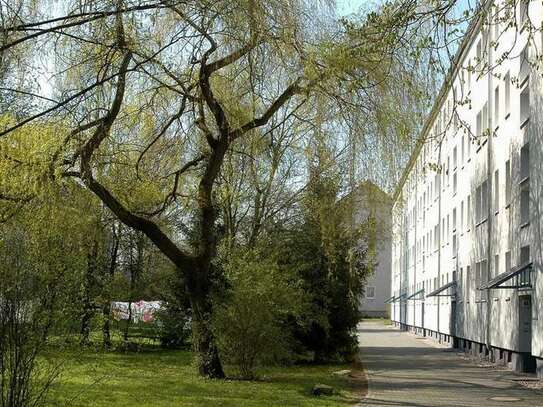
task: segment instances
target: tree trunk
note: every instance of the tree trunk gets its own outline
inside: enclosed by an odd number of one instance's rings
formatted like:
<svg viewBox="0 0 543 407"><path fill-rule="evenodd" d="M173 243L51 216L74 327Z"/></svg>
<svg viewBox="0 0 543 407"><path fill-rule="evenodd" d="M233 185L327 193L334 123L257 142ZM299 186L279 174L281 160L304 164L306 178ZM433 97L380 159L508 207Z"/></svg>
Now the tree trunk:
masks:
<svg viewBox="0 0 543 407"><path fill-rule="evenodd" d="M119 245L119 239L116 235L115 229L113 226L113 233L112 235L113 243L107 279L108 283L108 287L109 293L105 302L102 310L103 314L104 322L102 329L103 337L103 344L105 348L110 348L111 346L110 324L111 312L111 286L114 277L117 260Z"/></svg>
<svg viewBox="0 0 543 407"><path fill-rule="evenodd" d="M213 284L206 278L200 278L197 282L191 281L187 282L187 289L190 299L192 314L192 333L193 349L196 354L198 371L201 376L220 379L225 377L219 354L212 331L211 326L212 304L210 298L210 286ZM207 273L195 273L198 275L207 277Z"/></svg>

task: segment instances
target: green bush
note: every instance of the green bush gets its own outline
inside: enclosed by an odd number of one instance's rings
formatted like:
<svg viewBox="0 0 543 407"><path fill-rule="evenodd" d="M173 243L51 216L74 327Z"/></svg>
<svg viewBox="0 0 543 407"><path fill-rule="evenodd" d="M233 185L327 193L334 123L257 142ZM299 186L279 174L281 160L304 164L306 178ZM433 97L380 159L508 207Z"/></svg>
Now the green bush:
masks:
<svg viewBox="0 0 543 407"><path fill-rule="evenodd" d="M304 295L299 282L295 277L279 267L274 258L259 258L257 251L251 251L242 255L238 254L231 255L225 267L225 272L229 286L225 297L215 302L212 324L214 333L222 358L237 369L241 378L248 379L255 378L257 367L286 359L290 352L290 334L282 329L284 320L301 314Z"/></svg>

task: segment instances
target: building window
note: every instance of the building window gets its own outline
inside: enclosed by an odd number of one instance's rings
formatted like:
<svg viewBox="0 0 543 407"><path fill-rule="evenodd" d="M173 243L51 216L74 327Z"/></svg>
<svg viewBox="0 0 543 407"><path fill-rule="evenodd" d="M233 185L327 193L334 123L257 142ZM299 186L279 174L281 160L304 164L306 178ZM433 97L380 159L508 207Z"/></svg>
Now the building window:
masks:
<svg viewBox="0 0 543 407"><path fill-rule="evenodd" d="M525 82L529 77L530 70L529 51L529 47L527 44L522 51L520 57L519 79L519 83L521 87L523 86Z"/></svg>
<svg viewBox="0 0 543 407"><path fill-rule="evenodd" d="M461 153L461 163L463 166L465 159L465 140L467 136L465 134L462 136Z"/></svg>
<svg viewBox="0 0 543 407"><path fill-rule="evenodd" d="M505 76L504 77L504 113L506 119L510 114L510 91L511 83L510 72L507 72Z"/></svg>
<svg viewBox="0 0 543 407"><path fill-rule="evenodd" d="M521 31L525 28L525 24L527 23L528 19L529 4L529 0L520 0L519 3L519 20Z"/></svg>
<svg viewBox="0 0 543 407"><path fill-rule="evenodd" d="M468 195L467 200L467 205L466 209L467 217L467 230L469 230L471 225L472 220L471 205L471 197L472 196Z"/></svg>
<svg viewBox="0 0 543 407"><path fill-rule="evenodd" d="M496 170L494 176L494 210L496 214L499 210L499 188L500 190L499 183L499 170Z"/></svg>
<svg viewBox="0 0 543 407"><path fill-rule="evenodd" d="M446 240L448 245L450 242L450 216L448 213L446 219L447 219L446 226L447 224L446 235Z"/></svg>
<svg viewBox="0 0 543 407"><path fill-rule="evenodd" d="M457 191L457 174L456 170L453 174L453 195L456 195Z"/></svg>
<svg viewBox="0 0 543 407"><path fill-rule="evenodd" d="M506 206L510 205L511 201L512 180L511 177L511 167L510 160L507 160L505 164L505 202Z"/></svg>
<svg viewBox="0 0 543 407"><path fill-rule="evenodd" d="M462 233L464 229L464 201L461 201L460 218L460 229Z"/></svg>
<svg viewBox="0 0 543 407"><path fill-rule="evenodd" d="M509 251L508 250L505 254L505 270L506 272L510 270L511 270L512 265L511 264L511 252Z"/></svg>
<svg viewBox="0 0 543 407"><path fill-rule="evenodd" d="M520 99L520 123L521 127L529 120L530 116L530 90L528 85L528 83L522 91L521 90Z"/></svg>
<svg viewBox="0 0 543 407"><path fill-rule="evenodd" d="M371 286L367 286L366 289L365 295L367 299L374 299L375 297L375 287Z"/></svg>
<svg viewBox="0 0 543 407"><path fill-rule="evenodd" d="M494 257L494 272L493 276L498 276L499 274L499 256L497 253Z"/></svg>
<svg viewBox="0 0 543 407"><path fill-rule="evenodd" d="M530 153L529 144L527 143L521 148L520 163L520 176L521 182L529 178L530 166Z"/></svg>
<svg viewBox="0 0 543 407"><path fill-rule="evenodd" d="M499 85L495 88L494 95L494 127L497 127L499 122L500 114L500 100Z"/></svg>
<svg viewBox="0 0 543 407"><path fill-rule="evenodd" d="M487 135L488 137L488 103L486 102L481 109L477 115L476 120L476 137L478 145L483 144L486 140Z"/></svg>
<svg viewBox="0 0 543 407"><path fill-rule="evenodd" d="M471 65L471 60L472 59L468 60L468 74L467 72L468 80L467 82L468 86L468 93L472 92L471 91L472 75L472 71L473 69Z"/></svg>
<svg viewBox="0 0 543 407"><path fill-rule="evenodd" d="M530 194L529 180L521 185L520 204L520 222L521 226L526 225L529 221Z"/></svg>
<svg viewBox="0 0 543 407"><path fill-rule="evenodd" d="M528 264L530 261L530 246L528 245L520 248L520 257L519 266L522 266Z"/></svg>
<svg viewBox="0 0 543 407"><path fill-rule="evenodd" d="M520 199L521 199L520 206L521 221L521 225L528 223L530 214L529 212L530 208L530 182L529 178L530 162L530 155L529 144L527 143L521 148L520 161L521 194Z"/></svg>

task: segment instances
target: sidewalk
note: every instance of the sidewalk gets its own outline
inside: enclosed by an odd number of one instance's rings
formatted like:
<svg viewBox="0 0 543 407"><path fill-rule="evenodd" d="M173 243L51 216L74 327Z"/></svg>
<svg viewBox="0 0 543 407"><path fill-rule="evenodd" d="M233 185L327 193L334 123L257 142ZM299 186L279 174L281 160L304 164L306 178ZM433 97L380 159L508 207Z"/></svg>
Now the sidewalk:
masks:
<svg viewBox="0 0 543 407"><path fill-rule="evenodd" d="M449 407L511 406L532 407L543 406L543 393L524 388L512 380L520 377L508 370L478 367L475 363L463 359L454 351L434 344L431 340L416 336L378 322L362 322L358 330L362 361L369 377L369 389L367 397L362 401L361 406L410 406L415 407L430 406Z"/></svg>

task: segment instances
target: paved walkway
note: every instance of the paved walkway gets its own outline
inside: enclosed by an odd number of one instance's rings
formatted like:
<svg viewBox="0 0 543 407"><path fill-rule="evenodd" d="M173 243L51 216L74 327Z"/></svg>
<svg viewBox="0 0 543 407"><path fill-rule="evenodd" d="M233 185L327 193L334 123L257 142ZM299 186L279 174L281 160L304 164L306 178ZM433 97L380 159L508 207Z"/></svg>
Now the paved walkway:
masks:
<svg viewBox="0 0 543 407"><path fill-rule="evenodd" d="M513 406L532 407L543 406L543 393L524 388L512 380L521 378L508 370L486 367L480 367L475 363L464 358L455 351L434 345L431 341L376 322L364 322L359 325L359 337L363 363L369 375L369 389L367 397L362 401L361 406L410 406L414 407L427 406L452 407L485 406ZM494 401L492 397L509 397L511 401Z"/></svg>

